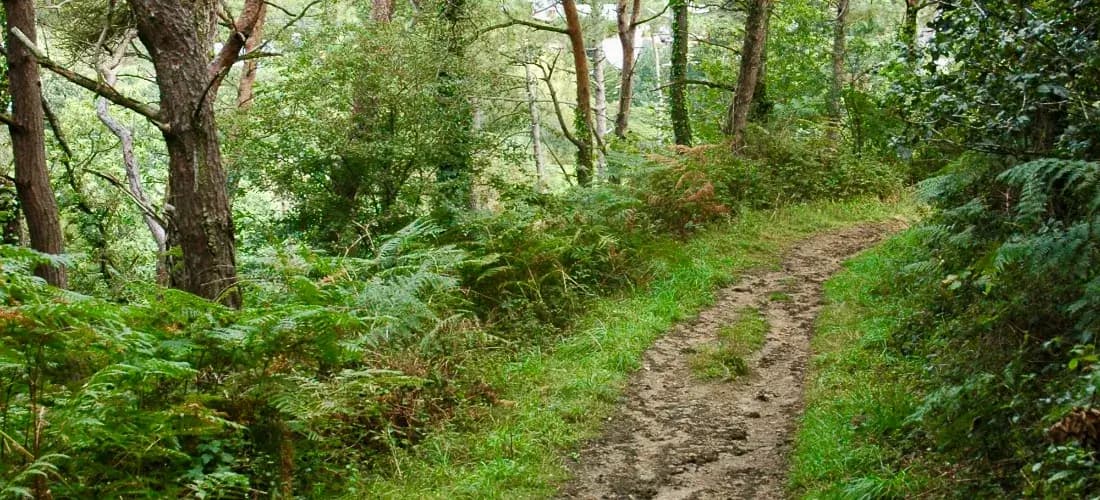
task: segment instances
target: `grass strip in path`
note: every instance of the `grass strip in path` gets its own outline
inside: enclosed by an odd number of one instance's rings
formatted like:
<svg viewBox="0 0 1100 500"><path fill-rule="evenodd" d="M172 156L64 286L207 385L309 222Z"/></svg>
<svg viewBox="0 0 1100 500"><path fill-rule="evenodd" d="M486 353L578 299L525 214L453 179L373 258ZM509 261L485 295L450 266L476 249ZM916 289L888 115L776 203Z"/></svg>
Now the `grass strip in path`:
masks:
<svg viewBox="0 0 1100 500"><path fill-rule="evenodd" d="M630 373L638 368L641 354L672 325L713 303L715 290L738 279L747 270L778 263L785 248L814 233L915 213L910 202L890 203L871 198L840 202L816 202L770 211L748 211L729 224L709 228L686 241L666 240L641 250L648 258L653 278L647 285L620 296L592 301L585 316L578 318L569 336L551 349L529 351L507 363L485 368L492 385L500 389L502 398L513 403L495 408L484 423L461 432L438 432L410 451L394 457L396 474L364 479L350 497L405 498L543 498L553 495L557 486L566 478L565 459L585 439L598 435L603 421L609 416Z"/></svg>

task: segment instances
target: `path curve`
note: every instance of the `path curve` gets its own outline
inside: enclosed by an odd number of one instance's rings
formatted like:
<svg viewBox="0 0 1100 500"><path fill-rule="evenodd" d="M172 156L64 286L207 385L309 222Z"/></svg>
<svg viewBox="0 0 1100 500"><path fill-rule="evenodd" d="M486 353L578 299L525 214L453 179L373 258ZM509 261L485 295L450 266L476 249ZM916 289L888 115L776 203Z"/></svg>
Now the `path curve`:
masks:
<svg viewBox="0 0 1100 500"><path fill-rule="evenodd" d="M695 320L676 326L645 354L641 368L632 377L614 416L608 420L602 436L588 443L571 467L574 479L560 490L561 498L608 499L717 499L738 498L775 499L784 497L788 452L802 407L803 379L810 356L810 342L814 321L822 305L821 283L838 271L843 260L881 240L887 233L900 228L901 223L885 223L853 227L825 233L800 242L787 253L781 268L750 273L737 283L720 291L715 305L701 313ZM695 378L687 364L691 354L716 340L718 329L733 322L744 307L756 307L766 315L770 328L763 346L747 360L752 372L734 382L706 382ZM771 300L774 292L787 293L789 300Z"/></svg>

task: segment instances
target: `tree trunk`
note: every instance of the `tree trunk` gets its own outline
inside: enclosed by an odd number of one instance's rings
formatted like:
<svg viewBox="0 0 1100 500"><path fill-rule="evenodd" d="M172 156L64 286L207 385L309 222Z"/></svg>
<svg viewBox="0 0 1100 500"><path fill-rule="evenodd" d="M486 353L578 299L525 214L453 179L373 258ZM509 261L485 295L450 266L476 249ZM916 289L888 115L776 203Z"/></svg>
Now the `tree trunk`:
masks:
<svg viewBox="0 0 1100 500"><path fill-rule="evenodd" d="M596 169L597 179L607 180L607 161L602 147L604 138L607 132L607 105L605 75L604 70L606 58L600 42L598 39L594 44L591 60L592 64L592 77L594 85L595 125L595 135L597 142L597 162Z"/></svg>
<svg viewBox="0 0 1100 500"><path fill-rule="evenodd" d="M475 108L461 85L463 78L466 42L461 35L458 24L467 13L467 0L444 0L440 13L442 20L446 25L443 42L446 48L447 63L439 73L440 85L439 95L441 107L445 108L447 113L456 117L457 122L447 148L446 156L441 160L436 174L437 181L441 186L442 201L450 206L446 209L469 208L473 204L471 171L472 149L475 139Z"/></svg>
<svg viewBox="0 0 1100 500"><path fill-rule="evenodd" d="M901 42L906 46L906 58L908 62L913 63L916 58L916 48L918 32L918 17L921 5L921 0L905 0L905 13L899 36Z"/></svg>
<svg viewBox="0 0 1100 500"><path fill-rule="evenodd" d="M547 185L545 161L542 152L541 129L541 118L540 109L537 101L538 91L538 84L530 65L524 63L525 74L527 85L527 94L529 111L531 119L531 126L530 130L536 174L535 192L540 193L545 192Z"/></svg>
<svg viewBox="0 0 1100 500"><path fill-rule="evenodd" d="M21 208L26 220L32 249L57 256L63 252L63 237L59 209L51 187L46 158L44 117L39 69L29 49L12 34L12 28L18 28L32 41L36 40L36 24L33 0L3 0L6 18L8 77L12 103L12 124L9 128L13 152L16 188ZM66 269L60 266L39 265L34 272L53 286L67 287Z"/></svg>
<svg viewBox="0 0 1100 500"><path fill-rule="evenodd" d="M567 27L567 33L570 39L576 76L576 85L577 107L575 134L577 141L577 153L576 176L578 185L584 187L591 184L594 164L593 159L593 123L589 71L584 44L582 24L577 9L576 0L563 0L562 4L564 9Z"/></svg>
<svg viewBox="0 0 1100 500"><path fill-rule="evenodd" d="M689 11L687 0L671 0L671 6L673 14L672 27L672 45L670 74L671 84L669 88L670 118L672 125L675 144L689 146L692 142L692 134L686 94L686 84L688 64Z"/></svg>
<svg viewBox="0 0 1100 500"><path fill-rule="evenodd" d="M728 133L732 136L731 147L735 150L740 149L744 142L744 135L749 109L751 105L759 73L762 51L767 34L767 27L766 20L769 7L769 0L751 0L746 26L745 36L741 53L741 61L737 87L733 103L730 109Z"/></svg>
<svg viewBox="0 0 1100 500"><path fill-rule="evenodd" d="M774 104L768 99L767 90L768 58L768 37L765 36L762 43L760 61L760 67L749 115L749 120L753 122L762 122L766 121ZM770 21L772 10L770 5L765 20L765 32L770 34Z"/></svg>
<svg viewBox="0 0 1100 500"><path fill-rule="evenodd" d="M829 135L833 139L837 139L837 128L841 122L843 109L842 94L846 78L846 70L845 66L847 22L849 7L849 0L837 0L837 7L834 25L834 35L832 55L832 79L827 104L829 117L831 122Z"/></svg>
<svg viewBox="0 0 1100 500"><path fill-rule="evenodd" d="M244 62L241 76L237 88L237 108L243 110L248 109L252 105L254 97L254 86L258 71L259 61L255 59L251 59ZM250 53L258 49L262 45L263 31L266 18L267 3L260 5L259 17L250 35L244 45L245 53Z"/></svg>
<svg viewBox="0 0 1100 500"><path fill-rule="evenodd" d="M662 62L660 50L660 40L655 30L651 32L650 40L653 54L654 70L654 77L658 87L660 87L663 83L663 77L661 71ZM662 104L662 93L657 93L657 107L659 108Z"/></svg>
<svg viewBox="0 0 1100 500"><path fill-rule="evenodd" d="M166 126L161 129L169 156L167 226L167 244L170 249L180 248L180 262L169 261L171 285L209 299L216 299L232 307L241 306L241 294L237 287L234 230L226 189L226 175L222 162L213 105L217 87L245 40L231 39L211 65L208 55L213 52L213 1L197 7L187 0L131 0L140 38L152 59L160 92L161 116ZM262 2L248 1L242 19L255 14ZM238 25L234 37L248 36L252 28Z"/></svg>
<svg viewBox="0 0 1100 500"><path fill-rule="evenodd" d="M629 116L633 95L633 78L635 70L635 41L636 25L641 9L641 0L632 0L632 7L628 12L628 0L618 0L617 7L617 28L623 55L618 113L616 117L614 134L620 138L625 138L629 123Z"/></svg>
<svg viewBox="0 0 1100 500"><path fill-rule="evenodd" d="M394 0L372 0L371 16L371 20L382 23L387 23L392 21L394 12Z"/></svg>

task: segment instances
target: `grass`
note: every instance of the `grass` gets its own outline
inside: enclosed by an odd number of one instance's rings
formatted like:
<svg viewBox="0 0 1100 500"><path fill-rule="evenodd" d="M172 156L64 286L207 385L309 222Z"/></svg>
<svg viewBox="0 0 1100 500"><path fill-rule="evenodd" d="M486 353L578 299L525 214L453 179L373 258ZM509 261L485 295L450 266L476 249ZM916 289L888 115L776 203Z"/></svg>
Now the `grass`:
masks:
<svg viewBox="0 0 1100 500"><path fill-rule="evenodd" d="M773 292L769 294L769 300L775 302L788 302L792 300L791 294L784 292Z"/></svg>
<svg viewBox="0 0 1100 500"><path fill-rule="evenodd" d="M888 337L911 312L899 295L882 293L883 285L904 260L907 247L918 243L908 232L844 264L846 269L825 284L827 304L819 318L812 346L815 353L806 392L806 407L795 445L789 479L792 496L807 498L904 498L930 489L933 480L911 461L907 451L893 446L899 441L891 438L904 430L906 418L913 413L920 399L917 383L923 361L898 356L886 346Z"/></svg>
<svg viewBox="0 0 1100 500"><path fill-rule="evenodd" d="M598 435L631 372L638 368L642 353L670 326L712 304L716 290L749 269L777 263L785 247L814 233L915 212L915 207L907 202L891 203L872 198L842 202L817 202L771 211L748 211L731 223L707 229L686 242L669 239L645 249L653 278L644 286L623 295L592 301L585 316L577 319L570 335L551 349L532 349L508 361L490 363L478 368L509 405L500 405L462 425L439 430L412 449L395 454L386 473L359 479L357 488L348 492L348 498L543 498L551 496L559 484L567 478L566 459L586 439Z"/></svg>
<svg viewBox="0 0 1100 500"><path fill-rule="evenodd" d="M766 318L757 308L747 307L740 310L735 323L719 329L717 342L713 345L706 346L692 356L689 362L694 374L701 379L710 380L730 380L747 374L749 370L745 357L756 351L763 345L769 326Z"/></svg>

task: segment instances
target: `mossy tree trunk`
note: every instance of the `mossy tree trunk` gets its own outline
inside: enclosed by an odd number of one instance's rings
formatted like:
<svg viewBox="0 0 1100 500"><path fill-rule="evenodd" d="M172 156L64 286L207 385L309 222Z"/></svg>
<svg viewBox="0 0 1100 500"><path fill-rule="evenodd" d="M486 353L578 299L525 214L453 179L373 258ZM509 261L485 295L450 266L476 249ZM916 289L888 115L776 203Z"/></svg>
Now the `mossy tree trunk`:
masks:
<svg viewBox="0 0 1100 500"><path fill-rule="evenodd" d="M670 115L673 130L674 142L679 145L691 146L692 142L692 133L686 93L689 48L688 44L689 30L689 8L687 0L671 0L670 4L673 13L672 28L672 44L669 93Z"/></svg>

